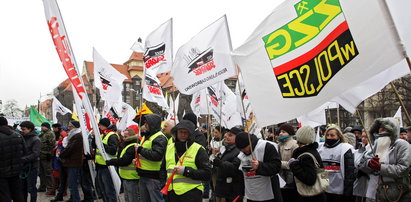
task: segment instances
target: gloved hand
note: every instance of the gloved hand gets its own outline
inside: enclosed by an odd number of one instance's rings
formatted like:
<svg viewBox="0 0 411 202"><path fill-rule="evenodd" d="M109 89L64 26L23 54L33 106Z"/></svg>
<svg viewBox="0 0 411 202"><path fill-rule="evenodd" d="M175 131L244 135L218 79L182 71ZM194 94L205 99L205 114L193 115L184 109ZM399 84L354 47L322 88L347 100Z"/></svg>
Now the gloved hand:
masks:
<svg viewBox="0 0 411 202"><path fill-rule="evenodd" d="M213 166L219 167L217 166L221 165L222 162L220 158L216 158L213 160L213 164L212 162Z"/></svg>
<svg viewBox="0 0 411 202"><path fill-rule="evenodd" d="M381 167L380 164L378 155L375 156L368 161L368 166L372 169L376 171L379 171Z"/></svg>
<svg viewBox="0 0 411 202"><path fill-rule="evenodd" d="M289 167L291 163L299 160L296 160L298 159L292 158L288 161L288 165Z"/></svg>
<svg viewBox="0 0 411 202"><path fill-rule="evenodd" d="M110 160L106 160L106 165L112 165L112 161Z"/></svg>
<svg viewBox="0 0 411 202"><path fill-rule="evenodd" d="M178 174L183 175L184 174L185 166L177 166L173 169L175 169L177 175Z"/></svg>

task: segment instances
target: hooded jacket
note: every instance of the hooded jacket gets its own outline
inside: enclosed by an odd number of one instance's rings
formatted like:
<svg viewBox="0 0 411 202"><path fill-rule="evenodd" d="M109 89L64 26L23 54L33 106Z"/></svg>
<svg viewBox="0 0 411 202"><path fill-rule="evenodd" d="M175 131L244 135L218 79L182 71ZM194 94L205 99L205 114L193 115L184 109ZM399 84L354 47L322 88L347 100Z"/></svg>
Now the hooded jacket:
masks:
<svg viewBox="0 0 411 202"><path fill-rule="evenodd" d="M23 162L26 164L30 164L31 166L31 168L36 168L39 166L38 161L39 163L40 149L41 143L39 138L35 130L32 130L29 134L25 135L23 135L25 141L26 147L26 155L22 157Z"/></svg>
<svg viewBox="0 0 411 202"><path fill-rule="evenodd" d="M138 147L138 148L137 152L142 156L147 159L151 161L162 161L165 155L166 149L168 142L166 137L162 135L161 135L157 137L152 141L152 149L150 150L142 147L142 146ZM141 133L145 138L146 139L148 139L153 135L160 131L161 131L161 117L155 114L148 114L144 116L145 120L145 123L147 123L149 127L149 131ZM158 171L151 171L143 170L139 168L137 168L140 177L146 177L154 179L159 179L160 177L160 172Z"/></svg>
<svg viewBox="0 0 411 202"><path fill-rule="evenodd" d="M0 178L4 178L18 176L23 168L23 163L22 158L25 153L26 149L24 140L22 136L8 127L9 126L0 126Z"/></svg>

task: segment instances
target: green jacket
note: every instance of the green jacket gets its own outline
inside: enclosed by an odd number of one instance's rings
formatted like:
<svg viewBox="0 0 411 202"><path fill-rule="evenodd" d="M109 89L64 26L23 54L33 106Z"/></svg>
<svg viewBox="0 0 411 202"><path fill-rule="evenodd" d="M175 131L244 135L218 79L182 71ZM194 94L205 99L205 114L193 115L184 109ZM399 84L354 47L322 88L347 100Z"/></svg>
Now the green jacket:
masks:
<svg viewBox="0 0 411 202"><path fill-rule="evenodd" d="M46 130L48 131L41 131L41 133L39 135L40 140L41 144L40 151L40 160L51 160L52 155L52 151L55 146L55 137L54 133L50 130Z"/></svg>

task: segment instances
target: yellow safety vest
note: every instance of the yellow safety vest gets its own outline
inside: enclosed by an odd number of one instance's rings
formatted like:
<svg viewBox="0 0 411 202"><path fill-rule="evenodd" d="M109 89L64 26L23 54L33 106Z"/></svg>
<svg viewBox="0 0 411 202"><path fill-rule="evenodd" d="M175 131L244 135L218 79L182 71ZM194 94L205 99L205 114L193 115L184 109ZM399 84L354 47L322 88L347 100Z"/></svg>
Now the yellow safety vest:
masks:
<svg viewBox="0 0 411 202"><path fill-rule="evenodd" d="M171 143L173 144L168 145L166 152L166 161L167 177L170 178L175 166L183 166L190 167L196 170L198 169L195 163L196 156L199 150L202 146L197 143L193 143L181 157L178 163L176 163L175 154L176 154L175 147L175 143ZM195 180L191 179L179 174L175 174L172 181L172 184L169 186L168 191L174 190L177 195L181 195L191 190L196 188L202 191L204 188L200 180ZM182 161L182 164L179 162Z"/></svg>
<svg viewBox="0 0 411 202"><path fill-rule="evenodd" d="M140 169L150 171L160 171L160 169L162 161L152 161L145 158L140 154L139 154L141 166ZM160 131L151 136L150 137L149 139L145 140L145 137L143 137L141 146L146 149L151 150L152 150L152 141L159 136L163 136L167 139L164 134Z"/></svg>
<svg viewBox="0 0 411 202"><path fill-rule="evenodd" d="M106 165L105 159L103 157L99 149L96 149L95 159L95 163L102 165ZM116 135L119 140L119 137L117 133L110 131L103 139L103 135L100 135L102 139L102 143L106 145L108 144L109 137L114 134ZM107 154L111 159L115 159L117 154L117 152L115 155L111 155L107 153Z"/></svg>
<svg viewBox="0 0 411 202"><path fill-rule="evenodd" d="M125 166L119 167L119 174L121 178L129 180L136 180L140 178L137 173L135 164L131 163L127 166ZM128 145L122 150L120 157L121 159L126 152L126 151L129 147L133 147L138 144L137 143L133 143Z"/></svg>

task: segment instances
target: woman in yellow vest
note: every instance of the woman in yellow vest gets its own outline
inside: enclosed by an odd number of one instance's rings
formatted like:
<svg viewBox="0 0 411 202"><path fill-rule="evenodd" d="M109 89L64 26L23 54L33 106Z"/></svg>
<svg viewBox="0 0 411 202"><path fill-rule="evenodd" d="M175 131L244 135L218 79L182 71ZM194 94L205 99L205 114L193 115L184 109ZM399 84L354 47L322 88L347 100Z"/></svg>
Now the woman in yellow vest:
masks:
<svg viewBox="0 0 411 202"><path fill-rule="evenodd" d="M168 188L168 193L167 197L168 201L179 202L202 202L202 192L204 188L201 182L209 180L211 175L211 167L208 160L208 156L205 149L191 138L195 130L195 126L191 121L183 120L174 127L172 131L176 138L175 143L168 145L165 158L165 164L167 172L167 176L169 179L174 171L173 178Z"/></svg>
<svg viewBox="0 0 411 202"><path fill-rule="evenodd" d="M126 129L124 132L124 142L120 144L118 151L118 159L111 159L106 161L106 165L113 165L119 167L119 174L122 179L124 190L125 202L139 202L139 193L138 189L139 183L139 177L137 173L135 164L132 162L135 157L135 151L134 147L137 143L138 138L133 129Z"/></svg>

